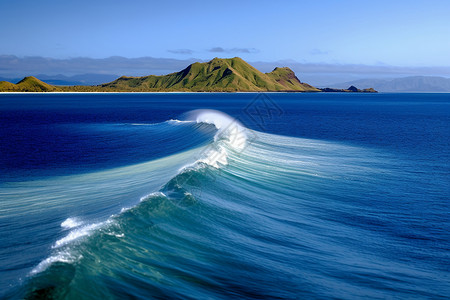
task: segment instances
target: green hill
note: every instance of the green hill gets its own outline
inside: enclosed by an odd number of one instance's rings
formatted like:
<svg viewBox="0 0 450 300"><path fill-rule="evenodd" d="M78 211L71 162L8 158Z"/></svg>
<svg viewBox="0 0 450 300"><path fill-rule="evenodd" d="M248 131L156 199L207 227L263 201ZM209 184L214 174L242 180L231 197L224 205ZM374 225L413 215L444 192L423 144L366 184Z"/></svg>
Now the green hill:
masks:
<svg viewBox="0 0 450 300"><path fill-rule="evenodd" d="M5 81L0 81L0 91L6 92L9 91L15 91L16 89L16 85L12 83Z"/></svg>
<svg viewBox="0 0 450 300"><path fill-rule="evenodd" d="M273 72L265 74L259 71L240 58L235 57L230 59L222 59L216 58L206 63L195 63L190 65L182 71L161 76L131 77L121 77L113 82L102 85L102 87L130 91L191 91L198 92L202 91L209 92L233 92L240 91L244 92L273 91L318 91L317 89L309 85L301 83L290 69L284 68L291 72L279 72L276 68Z"/></svg>
<svg viewBox="0 0 450 300"><path fill-rule="evenodd" d="M141 77L121 77L111 82L96 86L53 86L45 83L33 77L27 77L18 83L0 82L0 92L49 92L53 91L76 92L167 92L174 91L197 92L270 92L282 91L297 92L316 92L320 90L299 80L293 71L288 68L275 68L271 73L262 73L240 58L223 59L217 58L205 63L193 63L182 71L160 76L153 75Z"/></svg>
<svg viewBox="0 0 450 300"><path fill-rule="evenodd" d="M47 92L58 91L60 90L56 87L43 82L40 80L32 76L28 76L30 77L26 77L16 84L4 81L0 82L0 91L5 92Z"/></svg>

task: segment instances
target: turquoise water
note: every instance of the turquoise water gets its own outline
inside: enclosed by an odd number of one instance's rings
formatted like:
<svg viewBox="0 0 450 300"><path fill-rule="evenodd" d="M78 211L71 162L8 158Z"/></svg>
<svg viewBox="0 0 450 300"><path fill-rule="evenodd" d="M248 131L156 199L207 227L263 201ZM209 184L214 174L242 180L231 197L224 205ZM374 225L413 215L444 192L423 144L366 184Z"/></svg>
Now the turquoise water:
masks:
<svg viewBox="0 0 450 300"><path fill-rule="evenodd" d="M374 298L446 298L450 293L449 252L450 248L449 223L450 97L446 94L379 94L373 95L323 94L140 94L48 95L0 95L0 245L0 295L5 298L110 299L137 298L247 299L338 298L351 299Z"/></svg>

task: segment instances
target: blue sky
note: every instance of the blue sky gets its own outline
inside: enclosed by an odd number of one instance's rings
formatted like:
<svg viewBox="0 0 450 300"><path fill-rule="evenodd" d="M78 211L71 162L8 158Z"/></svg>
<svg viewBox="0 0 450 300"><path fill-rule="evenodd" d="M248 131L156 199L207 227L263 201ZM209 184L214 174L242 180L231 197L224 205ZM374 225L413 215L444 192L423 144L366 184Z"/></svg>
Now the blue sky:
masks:
<svg viewBox="0 0 450 300"><path fill-rule="evenodd" d="M111 56L173 58L182 60L193 58L207 60L214 57L229 57L238 56L253 62L295 61L301 63L385 65L407 67L450 66L450 0L418 1L391 0L365 1L336 0L314 1L169 1L120 1L110 0L52 1L48 0L34 1L27 0L19 1L0 0L0 24L2 31L0 46L0 55L39 56L63 59L78 57L105 58Z"/></svg>

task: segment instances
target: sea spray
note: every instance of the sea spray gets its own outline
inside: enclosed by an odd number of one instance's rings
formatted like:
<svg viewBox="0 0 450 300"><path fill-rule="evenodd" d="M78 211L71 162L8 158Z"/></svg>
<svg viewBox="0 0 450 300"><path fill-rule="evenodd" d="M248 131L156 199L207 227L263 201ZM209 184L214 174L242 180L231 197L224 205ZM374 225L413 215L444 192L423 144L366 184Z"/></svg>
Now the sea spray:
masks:
<svg viewBox="0 0 450 300"><path fill-rule="evenodd" d="M70 229L81 226L84 223L78 218L74 217L70 217L61 223L61 227L65 229Z"/></svg>

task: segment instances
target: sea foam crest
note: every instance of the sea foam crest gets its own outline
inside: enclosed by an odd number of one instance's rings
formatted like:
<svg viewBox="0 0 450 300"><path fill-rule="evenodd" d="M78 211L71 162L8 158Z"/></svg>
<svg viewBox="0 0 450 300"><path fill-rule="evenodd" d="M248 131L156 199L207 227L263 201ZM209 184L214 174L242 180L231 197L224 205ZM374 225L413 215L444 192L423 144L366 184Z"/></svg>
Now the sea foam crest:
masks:
<svg viewBox="0 0 450 300"><path fill-rule="evenodd" d="M202 153L201 157L196 161L207 164L216 168L220 168L220 165L224 165L228 164L228 156L229 154L227 150L231 148L234 151L242 151L245 147L247 143L247 130L239 121L224 113L216 110L204 109L196 110L187 113L188 120L192 120L198 123L202 123L214 125L218 131L214 138L215 142L207 147Z"/></svg>
<svg viewBox="0 0 450 300"><path fill-rule="evenodd" d="M67 247L63 247L83 237L89 236L92 232L112 222L108 220L104 222L96 223L76 228L72 230L64 237L56 241L52 248L56 250L54 254L42 261L30 272L30 275L34 275L41 272L46 270L49 266L56 262L73 263L77 261L83 257L80 255L76 255L71 249ZM67 221L66 219L61 225L65 223L72 224L73 220Z"/></svg>
<svg viewBox="0 0 450 300"><path fill-rule="evenodd" d="M178 125L190 123L194 123L196 121L186 120L171 119L166 121L157 123L132 123L129 125L136 126L155 126L165 124Z"/></svg>
<svg viewBox="0 0 450 300"><path fill-rule="evenodd" d="M184 120L173 119L169 119L171 120L166 121L167 123L177 125L189 123L193 123L195 121L187 120L182 121Z"/></svg>
<svg viewBox="0 0 450 300"><path fill-rule="evenodd" d="M75 217L70 217L61 223L61 227L65 229L70 229L81 226L83 223L82 221Z"/></svg>
<svg viewBox="0 0 450 300"><path fill-rule="evenodd" d="M140 202L142 202L148 200L149 198L157 196L162 197L167 197L163 192L157 191L159 192L153 192L140 198Z"/></svg>
<svg viewBox="0 0 450 300"><path fill-rule="evenodd" d="M88 225L72 230L69 234L62 238L57 241L56 242L52 247L53 248L58 248L69 243L82 237L87 236L93 231L108 222L109 221L106 222L96 223Z"/></svg>
<svg viewBox="0 0 450 300"><path fill-rule="evenodd" d="M82 258L81 254L80 256L75 256L71 253L68 251L62 251L57 254L49 257L39 263L30 273L30 275L34 275L41 272L46 270L52 264L57 262L72 263Z"/></svg>

